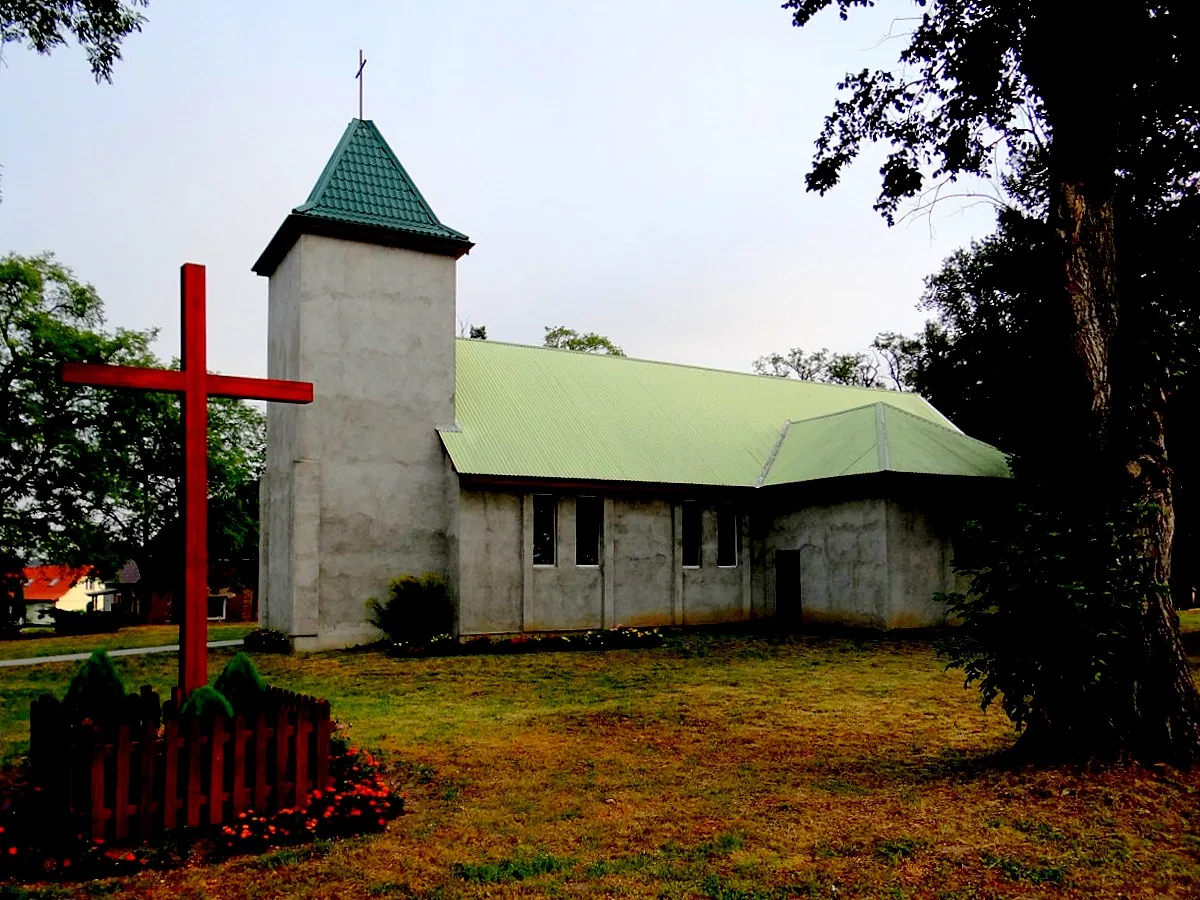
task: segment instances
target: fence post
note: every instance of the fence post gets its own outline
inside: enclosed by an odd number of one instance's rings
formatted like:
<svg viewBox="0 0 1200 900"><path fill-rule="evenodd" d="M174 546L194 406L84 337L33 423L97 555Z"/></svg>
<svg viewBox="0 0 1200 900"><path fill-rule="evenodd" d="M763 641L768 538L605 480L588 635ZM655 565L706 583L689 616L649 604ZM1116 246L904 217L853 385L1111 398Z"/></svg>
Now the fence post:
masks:
<svg viewBox="0 0 1200 900"><path fill-rule="evenodd" d="M187 723L187 769L185 785L186 795L186 824L193 828L200 825L200 809L204 799L201 784L202 741L199 722L196 717L191 717L191 721Z"/></svg>
<svg viewBox="0 0 1200 900"><path fill-rule="evenodd" d="M180 745L178 730L179 721L177 715L178 709L173 702L164 708L164 782L162 808L163 829L173 829L177 823L177 813L180 805L178 780Z"/></svg>
<svg viewBox="0 0 1200 900"><path fill-rule="evenodd" d="M235 714L231 748L232 762L232 783L230 789L230 812L232 818L247 808L249 796L249 791L246 785L245 744L248 736L244 714Z"/></svg>
<svg viewBox="0 0 1200 900"><path fill-rule="evenodd" d="M309 706L304 703L299 703L296 710L295 757L295 791L298 804L308 797L311 790L308 771L309 763L309 738L313 730Z"/></svg>
<svg viewBox="0 0 1200 900"><path fill-rule="evenodd" d="M89 812L91 820L91 834L93 840L99 839L103 840L105 836L105 822L108 811L105 806L105 742L101 729L91 724L83 726L87 731L87 747L89 751Z"/></svg>
<svg viewBox="0 0 1200 900"><path fill-rule="evenodd" d="M226 795L224 790L225 770L224 761L225 757L224 752L226 736L224 716L218 715L213 718L209 743L210 754L209 791L208 802L209 824L214 825L220 824L222 820L223 806Z"/></svg>
<svg viewBox="0 0 1200 900"><path fill-rule="evenodd" d="M119 727L114 753L114 788L112 804L115 840L123 840L128 836L129 788L130 770L132 762L132 740L128 723L122 723Z"/></svg>
<svg viewBox="0 0 1200 900"><path fill-rule="evenodd" d="M159 745L157 734L157 723L148 717L142 724L142 731L139 743L140 753L140 764L137 807L138 815L138 832L142 839L148 839L153 830L153 816L156 806L154 797L156 785L155 778L155 771Z"/></svg>
<svg viewBox="0 0 1200 900"><path fill-rule="evenodd" d="M267 745L272 733L268 727L265 711L260 709L255 715L254 741L255 759L255 783L253 799L254 809L261 814L265 811L268 799L269 784L267 776ZM277 797L276 808L282 808L282 804L278 802Z"/></svg>
<svg viewBox="0 0 1200 900"><path fill-rule="evenodd" d="M330 742L332 726L330 715L330 704L323 699L318 705L316 731L316 776L317 786L324 790L332 786L329 774Z"/></svg>
<svg viewBox="0 0 1200 900"><path fill-rule="evenodd" d="M279 705L275 718L276 807L281 808L288 805L293 785L287 780L289 755L288 750L289 737L293 729L289 725L288 709L285 701ZM290 805L299 806L299 797Z"/></svg>

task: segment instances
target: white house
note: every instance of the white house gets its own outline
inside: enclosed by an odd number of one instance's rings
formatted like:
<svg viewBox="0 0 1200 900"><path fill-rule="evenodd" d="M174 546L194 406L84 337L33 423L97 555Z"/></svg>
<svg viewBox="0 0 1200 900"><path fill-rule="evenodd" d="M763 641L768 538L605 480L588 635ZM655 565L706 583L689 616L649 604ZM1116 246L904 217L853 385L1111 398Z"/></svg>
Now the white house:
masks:
<svg viewBox="0 0 1200 900"><path fill-rule="evenodd" d="M50 613L55 609L78 611L88 609L93 597L89 594L103 589L103 582L93 575L91 566L74 567L59 565L26 566L23 570L24 579L23 592L25 604L25 625L53 625L54 621Z"/></svg>

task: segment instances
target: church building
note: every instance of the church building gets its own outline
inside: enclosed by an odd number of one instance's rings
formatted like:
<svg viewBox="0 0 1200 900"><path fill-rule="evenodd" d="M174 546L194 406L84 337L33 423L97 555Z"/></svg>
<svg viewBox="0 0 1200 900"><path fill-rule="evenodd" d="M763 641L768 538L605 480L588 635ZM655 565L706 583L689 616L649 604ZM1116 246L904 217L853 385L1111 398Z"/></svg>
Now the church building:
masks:
<svg viewBox="0 0 1200 900"><path fill-rule="evenodd" d="M474 246L467 236L442 224L371 121L351 122L305 203L291 211L253 268L269 280L269 377L313 381L316 399L310 406L269 405L261 513L260 584L263 624L292 634L299 649L353 645L379 636L366 622L366 599L385 596L388 581L402 574L439 573L451 585L460 635L730 622L776 616L788 622L837 622L886 628L934 625L946 616L933 594L953 588L951 526L977 491L1010 474L1001 452L962 433L920 396L456 337L456 264Z"/></svg>

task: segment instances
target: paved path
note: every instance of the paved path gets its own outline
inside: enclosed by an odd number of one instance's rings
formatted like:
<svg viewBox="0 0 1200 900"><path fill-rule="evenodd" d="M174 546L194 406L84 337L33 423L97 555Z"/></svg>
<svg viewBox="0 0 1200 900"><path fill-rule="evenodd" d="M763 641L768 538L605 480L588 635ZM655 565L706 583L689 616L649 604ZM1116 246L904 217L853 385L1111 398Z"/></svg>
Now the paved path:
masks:
<svg viewBox="0 0 1200 900"><path fill-rule="evenodd" d="M17 659L0 660L0 667L10 667L39 664L78 661L86 660L91 654L90 652L77 653ZM180 649L178 644L109 650L108 655L112 657L138 655L155 653L176 652ZM206 645L210 648L219 648L239 646L243 645L243 639L211 641Z"/></svg>

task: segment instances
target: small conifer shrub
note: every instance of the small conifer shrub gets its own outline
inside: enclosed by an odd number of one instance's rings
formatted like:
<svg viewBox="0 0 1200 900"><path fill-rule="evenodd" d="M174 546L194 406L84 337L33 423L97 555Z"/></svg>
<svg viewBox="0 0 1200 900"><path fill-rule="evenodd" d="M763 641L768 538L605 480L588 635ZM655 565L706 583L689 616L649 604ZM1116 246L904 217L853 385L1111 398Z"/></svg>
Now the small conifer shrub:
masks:
<svg viewBox="0 0 1200 900"><path fill-rule="evenodd" d="M187 719L194 718L202 722L210 720L218 715L222 715L232 720L234 714L233 709L228 699L212 686L204 685L192 691L181 711L181 718Z"/></svg>
<svg viewBox="0 0 1200 900"><path fill-rule="evenodd" d="M77 722L87 719L99 723L117 716L123 708L126 695L126 687L105 650L97 648L82 665L70 682L62 705L70 720Z"/></svg>
<svg viewBox="0 0 1200 900"><path fill-rule="evenodd" d="M226 665L214 683L214 688L227 699L235 713L248 715L258 711L266 695L267 686L251 660L244 652L238 652Z"/></svg>

